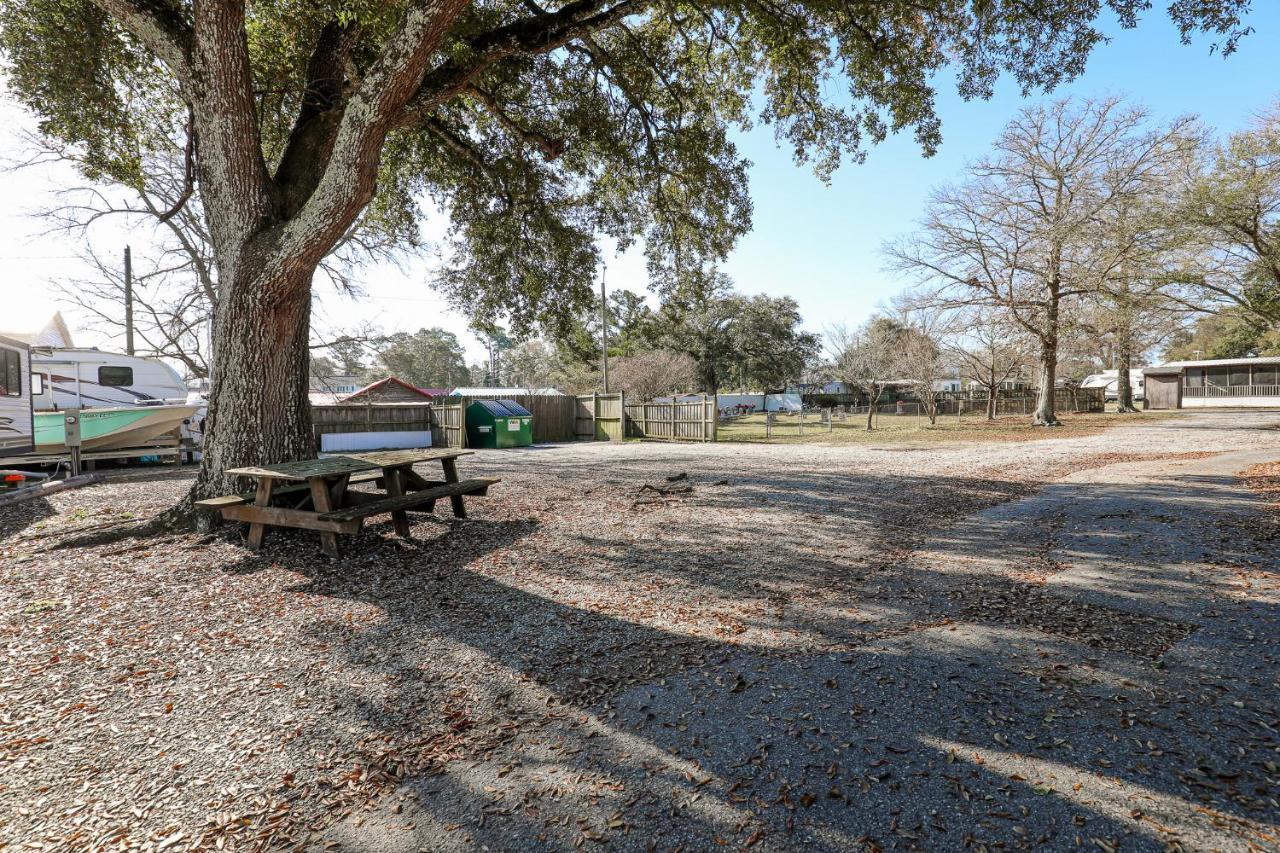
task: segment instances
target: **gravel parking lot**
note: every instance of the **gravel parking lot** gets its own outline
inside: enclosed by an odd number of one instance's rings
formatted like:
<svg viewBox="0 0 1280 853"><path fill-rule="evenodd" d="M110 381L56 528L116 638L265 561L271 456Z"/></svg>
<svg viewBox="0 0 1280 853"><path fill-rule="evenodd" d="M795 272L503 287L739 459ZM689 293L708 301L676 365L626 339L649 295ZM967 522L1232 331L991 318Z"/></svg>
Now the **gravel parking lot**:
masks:
<svg viewBox="0 0 1280 853"><path fill-rule="evenodd" d="M627 849L921 848L1276 849L1280 846L1276 511L1235 476L1252 465L1280 459L1280 413L1203 413L1130 424L1086 437L958 445L573 444L481 453L461 459L461 474L503 477L487 498L470 501L471 520L414 514L413 541L398 541L383 518L329 560L309 535L270 534L261 553L246 552L235 530L66 547L78 534L165 508L190 484L187 472L141 471L0 513L0 842L51 849L309 846L361 850L570 848L592 843Z"/></svg>

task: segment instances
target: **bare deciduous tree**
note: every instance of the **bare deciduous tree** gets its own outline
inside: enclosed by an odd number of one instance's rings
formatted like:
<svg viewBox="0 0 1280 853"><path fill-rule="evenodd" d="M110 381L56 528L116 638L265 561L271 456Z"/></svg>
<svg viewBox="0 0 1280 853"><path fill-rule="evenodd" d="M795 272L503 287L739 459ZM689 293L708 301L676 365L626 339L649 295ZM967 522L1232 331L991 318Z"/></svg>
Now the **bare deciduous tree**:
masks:
<svg viewBox="0 0 1280 853"><path fill-rule="evenodd" d="M874 409L882 397L886 386L895 378L900 365L900 347L905 331L901 323L886 317L875 317L856 330L840 325L826 331L826 342L831 361L830 373L837 379L866 397L868 401L866 429L872 431Z"/></svg>
<svg viewBox="0 0 1280 853"><path fill-rule="evenodd" d="M988 308L977 307L966 309L960 313L954 325L955 332L946 342L946 349L959 366L962 378L986 391L986 415L988 420L993 420L997 414L999 392L1011 380L1022 375L1035 358L1033 342L1021 327L1012 322L999 311Z"/></svg>
<svg viewBox="0 0 1280 853"><path fill-rule="evenodd" d="M1112 99L1075 103L1067 99L1024 109L1003 131L990 155L970 167L968 181L933 192L921 234L887 249L895 267L937 287L956 307L978 305L999 309L1036 339L1039 348L1038 397L1033 424L1057 425L1054 403L1059 343L1066 312L1074 311L1080 300L1103 289L1125 258L1101 239L1100 224L1138 193L1150 191L1174 151L1181 151L1189 123L1181 120L1168 127L1150 128L1146 111Z"/></svg>
<svg viewBox="0 0 1280 853"><path fill-rule="evenodd" d="M620 389L641 401L646 401L662 395L688 390L697 382L697 365L688 354L664 350L653 350L615 359L611 365L612 382Z"/></svg>
<svg viewBox="0 0 1280 853"><path fill-rule="evenodd" d="M908 327L904 331L898 344L897 363L897 376L908 383L923 412L928 418L931 425L936 424L939 405L938 386L946 377L947 371L942 349L934 338L919 328Z"/></svg>

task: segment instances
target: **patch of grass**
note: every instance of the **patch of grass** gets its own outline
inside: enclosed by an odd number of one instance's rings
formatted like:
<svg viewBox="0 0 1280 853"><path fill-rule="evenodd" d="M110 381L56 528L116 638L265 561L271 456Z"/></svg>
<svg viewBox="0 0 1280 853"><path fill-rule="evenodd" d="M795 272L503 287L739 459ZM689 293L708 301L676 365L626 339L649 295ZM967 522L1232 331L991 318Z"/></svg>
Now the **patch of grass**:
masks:
<svg viewBox="0 0 1280 853"><path fill-rule="evenodd" d="M853 444L914 443L926 444L975 441L1026 441L1094 435L1114 426L1128 425L1176 416L1176 412L1161 411L1122 415L1111 413L1058 414L1063 425L1054 428L1032 427L1029 416L1003 416L989 422L982 415L939 416L936 424L930 425L927 418L913 415L879 415L875 420L875 428L868 432L865 428L865 415L834 419L830 433L818 414L805 415L802 436L799 416L781 415L776 416L772 437L766 437L765 416L762 412L719 424L718 441L776 443Z"/></svg>

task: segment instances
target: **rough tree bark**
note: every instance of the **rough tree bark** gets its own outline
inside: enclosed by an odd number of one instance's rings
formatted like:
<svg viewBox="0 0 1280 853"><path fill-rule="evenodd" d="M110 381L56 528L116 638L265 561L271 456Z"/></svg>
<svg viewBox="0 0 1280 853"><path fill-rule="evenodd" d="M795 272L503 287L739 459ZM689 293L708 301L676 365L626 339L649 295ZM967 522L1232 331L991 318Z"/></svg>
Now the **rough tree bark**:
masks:
<svg viewBox="0 0 1280 853"><path fill-rule="evenodd" d="M1055 396L1057 349L1058 342L1056 335L1040 337L1040 360L1038 372L1038 386L1036 406L1032 420L1034 426L1056 426L1061 425L1055 413Z"/></svg>
<svg viewBox="0 0 1280 853"><path fill-rule="evenodd" d="M1137 412L1133 397L1133 391L1130 379L1132 360L1132 338L1127 325L1122 325L1118 331L1118 368L1117 391L1117 413L1132 413Z"/></svg>
<svg viewBox="0 0 1280 853"><path fill-rule="evenodd" d="M1047 296L1044 305L1045 314L1043 319L1042 330L1037 336L1040 344L1040 356L1037 405L1032 419L1033 426L1060 426L1060 421L1056 418L1055 405L1056 365L1058 354L1058 339L1061 284L1056 278L1046 286ZM1058 263L1056 257L1052 265L1056 268Z"/></svg>
<svg viewBox="0 0 1280 853"><path fill-rule="evenodd" d="M234 487L223 471L250 463L306 458L315 452L308 395L307 363L309 356L311 273L304 270L291 277L280 278L260 273L241 286L226 288L214 332L220 367L213 377L205 432L218 437L205 448L198 490L206 494L221 493Z"/></svg>

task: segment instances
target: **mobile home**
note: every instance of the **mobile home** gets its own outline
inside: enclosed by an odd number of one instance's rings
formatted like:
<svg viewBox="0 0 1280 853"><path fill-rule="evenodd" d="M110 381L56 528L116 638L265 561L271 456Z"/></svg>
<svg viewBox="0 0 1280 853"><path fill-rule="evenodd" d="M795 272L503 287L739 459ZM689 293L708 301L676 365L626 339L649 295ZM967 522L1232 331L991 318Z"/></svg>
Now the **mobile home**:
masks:
<svg viewBox="0 0 1280 853"><path fill-rule="evenodd" d="M1253 408L1280 408L1280 357L1256 357L1252 358L1172 362L1143 370L1146 389L1145 407L1151 409L1216 408L1246 407Z"/></svg>
<svg viewBox="0 0 1280 853"><path fill-rule="evenodd" d="M30 371L30 352L26 344L11 338L0 337L0 457L32 453L34 449L34 420Z"/></svg>

